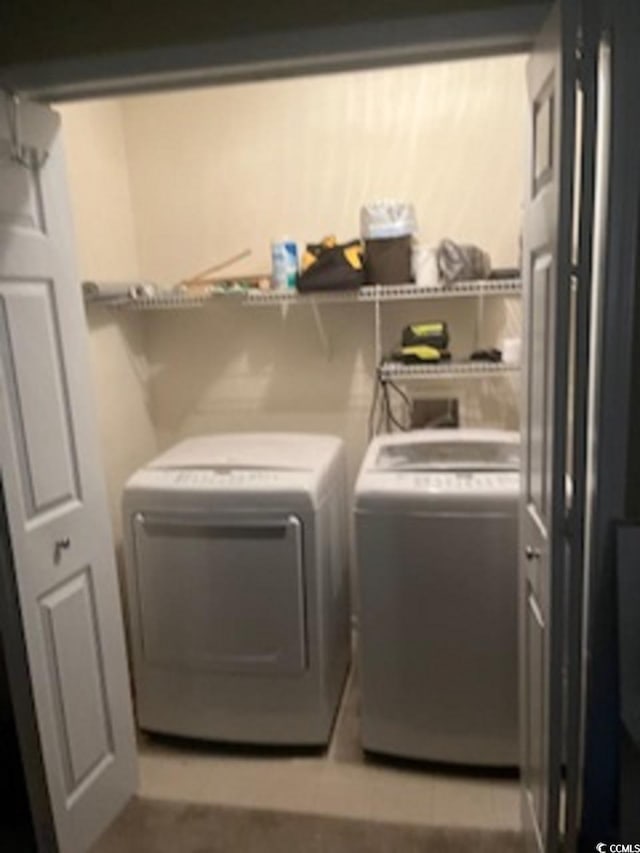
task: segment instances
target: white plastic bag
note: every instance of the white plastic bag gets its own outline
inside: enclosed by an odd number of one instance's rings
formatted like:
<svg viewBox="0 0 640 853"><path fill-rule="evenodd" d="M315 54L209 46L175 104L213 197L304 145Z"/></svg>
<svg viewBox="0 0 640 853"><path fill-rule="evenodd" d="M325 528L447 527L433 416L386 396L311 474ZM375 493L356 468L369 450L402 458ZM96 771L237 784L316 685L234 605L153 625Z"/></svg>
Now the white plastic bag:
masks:
<svg viewBox="0 0 640 853"><path fill-rule="evenodd" d="M363 239L370 240L411 236L415 234L417 230L415 211L413 205L409 203L391 200L379 200L367 204L362 207L360 216L361 224L361 235Z"/></svg>
<svg viewBox="0 0 640 853"><path fill-rule="evenodd" d="M420 244L414 244L412 251L412 266L413 280L418 287L429 288L434 288L440 286L441 282L439 277L437 252L435 248Z"/></svg>

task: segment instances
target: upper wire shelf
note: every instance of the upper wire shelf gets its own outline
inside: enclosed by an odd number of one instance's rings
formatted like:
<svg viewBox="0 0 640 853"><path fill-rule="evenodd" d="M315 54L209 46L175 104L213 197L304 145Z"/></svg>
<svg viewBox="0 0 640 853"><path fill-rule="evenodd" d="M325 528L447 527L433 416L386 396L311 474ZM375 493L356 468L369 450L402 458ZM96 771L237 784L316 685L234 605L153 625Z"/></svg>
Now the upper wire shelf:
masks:
<svg viewBox="0 0 640 853"><path fill-rule="evenodd" d="M251 307L321 303L377 303L409 300L458 298L480 296L520 296L522 289L521 279L516 278L504 279L489 279L466 281L430 288L420 287L411 283L384 285L366 285L357 290L345 291L319 292L303 294L295 290L263 290L216 292L208 294L192 294L175 291L159 291L155 294L95 301L94 303L121 310L152 310L194 308L225 303L233 303Z"/></svg>

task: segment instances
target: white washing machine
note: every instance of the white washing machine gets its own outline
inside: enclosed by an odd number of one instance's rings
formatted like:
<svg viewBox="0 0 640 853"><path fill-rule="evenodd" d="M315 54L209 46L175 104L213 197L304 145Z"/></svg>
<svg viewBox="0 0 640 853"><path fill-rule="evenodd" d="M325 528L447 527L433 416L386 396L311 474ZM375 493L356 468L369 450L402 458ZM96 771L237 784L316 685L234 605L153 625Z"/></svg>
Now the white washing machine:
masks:
<svg viewBox="0 0 640 853"><path fill-rule="evenodd" d="M360 658L362 682L362 741L365 749L399 756L445 762L502 766L517 765L517 622L519 462L519 438L515 432L464 430L426 430L376 438L368 449L356 486L355 518L360 618Z"/></svg>
<svg viewBox="0 0 640 853"><path fill-rule="evenodd" d="M324 745L328 740L348 667L350 649L345 456L341 440L319 435L245 434L207 436L182 442L132 476L123 495L125 556L138 723L145 730L204 739L262 744Z"/></svg>

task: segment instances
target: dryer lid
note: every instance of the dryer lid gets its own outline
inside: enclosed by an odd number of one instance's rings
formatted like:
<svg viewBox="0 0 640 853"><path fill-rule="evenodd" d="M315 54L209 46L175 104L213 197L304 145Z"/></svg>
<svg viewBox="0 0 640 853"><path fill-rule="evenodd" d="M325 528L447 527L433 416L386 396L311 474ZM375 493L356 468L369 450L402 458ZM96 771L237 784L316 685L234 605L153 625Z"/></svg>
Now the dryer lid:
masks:
<svg viewBox="0 0 640 853"><path fill-rule="evenodd" d="M337 437L323 435L290 433L236 433L199 436L179 443L151 462L147 467L155 469L181 469L198 468L301 471L318 471L326 468L340 450L342 443Z"/></svg>
<svg viewBox="0 0 640 853"><path fill-rule="evenodd" d="M519 467L519 435L514 432L494 430L420 430L398 437L394 436L388 439L382 439L374 458L372 467L379 471L417 471L434 470L461 471L496 470L517 471Z"/></svg>

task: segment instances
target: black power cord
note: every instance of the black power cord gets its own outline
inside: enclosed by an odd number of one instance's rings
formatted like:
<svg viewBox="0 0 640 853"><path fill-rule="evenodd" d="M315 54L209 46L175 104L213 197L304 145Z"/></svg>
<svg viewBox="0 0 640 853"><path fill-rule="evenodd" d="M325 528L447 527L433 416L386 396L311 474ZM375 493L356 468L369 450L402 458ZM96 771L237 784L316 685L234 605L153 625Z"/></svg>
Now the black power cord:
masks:
<svg viewBox="0 0 640 853"><path fill-rule="evenodd" d="M411 399L396 383L389 379L383 379L381 371L382 362L376 371L376 378L368 420L368 429L369 441L380 432L384 423L404 432L409 431L411 427L399 419L395 413L390 391L394 392L402 401L406 407L407 412L411 412L412 404Z"/></svg>
<svg viewBox="0 0 640 853"><path fill-rule="evenodd" d="M376 376L368 420L368 440L371 441L373 437L377 434L379 427L375 422L378 405L378 401L380 388L380 384L378 376L378 371L376 371Z"/></svg>
<svg viewBox="0 0 640 853"><path fill-rule="evenodd" d="M388 420L391 424L401 431L410 431L410 426L404 424L396 417L391 400L390 389L400 396L410 409L411 405L408 397L396 384L389 380L381 380L382 384L384 402L385 406L385 413Z"/></svg>

